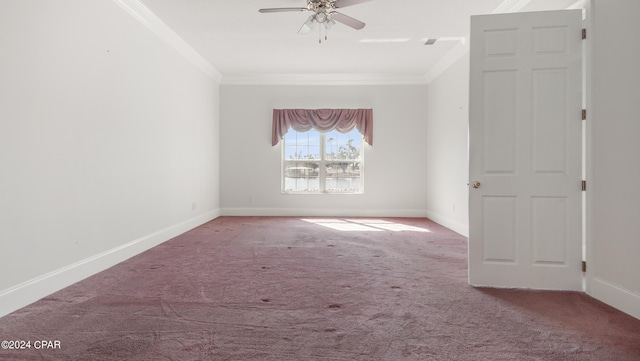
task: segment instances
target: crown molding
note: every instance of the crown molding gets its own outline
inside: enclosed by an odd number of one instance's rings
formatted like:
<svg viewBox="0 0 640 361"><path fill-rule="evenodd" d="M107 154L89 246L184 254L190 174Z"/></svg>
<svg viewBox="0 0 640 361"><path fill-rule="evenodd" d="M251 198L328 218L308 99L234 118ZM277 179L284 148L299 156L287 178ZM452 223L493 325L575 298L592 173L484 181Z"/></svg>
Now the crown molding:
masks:
<svg viewBox="0 0 640 361"><path fill-rule="evenodd" d="M425 74L425 79L427 84L431 83L434 80L442 74L452 66L466 54L469 52L469 42L467 41L468 37L463 41L458 44L446 54Z"/></svg>
<svg viewBox="0 0 640 361"><path fill-rule="evenodd" d="M462 42L461 42L452 49L425 74L426 83L430 83L437 78L452 66L466 54L469 52L469 40L470 36L468 33ZM516 12L528 4L531 0L504 0L492 13L494 14Z"/></svg>
<svg viewBox="0 0 640 361"><path fill-rule="evenodd" d="M202 71L215 82L220 83L222 79L222 74L216 69L205 59L158 17L139 0L112 0L119 6L167 44L173 48L186 59Z"/></svg>
<svg viewBox="0 0 640 361"><path fill-rule="evenodd" d="M531 0L506 0L493 11L493 14L504 13L510 13L519 11L531 2Z"/></svg>
<svg viewBox="0 0 640 361"><path fill-rule="evenodd" d="M224 76L159 18L139 0L112 0L120 7L202 71L214 81L220 84L237 85L411 85L428 84L438 77L465 55L469 51L468 36L448 53L426 73L422 75L361 74L265 74L230 76ZM517 12L529 4L531 0L504 0L492 13L508 13ZM580 8L584 6L585 0L577 0L567 8Z"/></svg>
<svg viewBox="0 0 640 361"><path fill-rule="evenodd" d="M463 41L451 50L433 67L425 74L426 83L429 84L452 66L466 54L469 52L469 41L470 35L468 34ZM531 0L505 0L492 12L493 14L518 12L531 2ZM577 0L565 9L575 9L584 8L587 0Z"/></svg>
<svg viewBox="0 0 640 361"><path fill-rule="evenodd" d="M239 76L224 76L222 80L221 84L236 85L414 85L427 84L423 75L408 75L404 76L377 74L265 74L263 75Z"/></svg>

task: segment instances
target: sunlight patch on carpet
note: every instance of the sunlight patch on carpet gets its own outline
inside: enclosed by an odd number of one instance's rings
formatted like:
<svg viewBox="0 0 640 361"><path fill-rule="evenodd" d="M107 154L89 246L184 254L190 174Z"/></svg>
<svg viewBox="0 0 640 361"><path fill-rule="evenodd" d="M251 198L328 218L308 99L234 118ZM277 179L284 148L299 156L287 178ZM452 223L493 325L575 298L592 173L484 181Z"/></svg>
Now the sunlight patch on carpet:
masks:
<svg viewBox="0 0 640 361"><path fill-rule="evenodd" d="M401 232L405 231L422 232L432 232L425 228L402 224L400 223L376 219L301 219L304 221L340 231L365 231L369 232L373 231L377 232L384 231Z"/></svg>

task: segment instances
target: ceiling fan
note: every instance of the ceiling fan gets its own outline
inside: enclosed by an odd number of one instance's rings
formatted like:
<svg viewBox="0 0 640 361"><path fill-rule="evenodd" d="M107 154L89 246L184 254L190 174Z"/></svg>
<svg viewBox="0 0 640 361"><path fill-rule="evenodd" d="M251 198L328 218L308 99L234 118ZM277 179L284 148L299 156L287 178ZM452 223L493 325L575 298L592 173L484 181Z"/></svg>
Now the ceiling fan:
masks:
<svg viewBox="0 0 640 361"><path fill-rule="evenodd" d="M362 29L366 24L361 21L348 16L334 10L349 6L355 5L371 0L307 0L307 7L267 8L259 9L259 12L264 13L286 12L305 11L309 11L313 12L298 31L298 34L307 34L314 28L317 23L324 25L327 30L337 22L339 22L352 28L358 30Z"/></svg>

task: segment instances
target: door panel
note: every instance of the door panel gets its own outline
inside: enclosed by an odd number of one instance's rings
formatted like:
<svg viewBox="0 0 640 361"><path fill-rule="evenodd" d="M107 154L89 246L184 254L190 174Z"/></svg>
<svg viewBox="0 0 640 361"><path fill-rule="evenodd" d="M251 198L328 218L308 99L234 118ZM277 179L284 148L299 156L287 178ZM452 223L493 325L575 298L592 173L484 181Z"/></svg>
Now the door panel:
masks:
<svg viewBox="0 0 640 361"><path fill-rule="evenodd" d="M532 197L532 227L533 264L542 265L557 265L559 266L567 264L567 251L566 253L568 235L567 232L568 207L567 197Z"/></svg>
<svg viewBox="0 0 640 361"><path fill-rule="evenodd" d="M567 136L567 124L562 120L567 116L568 105L566 99L557 96L556 92L549 92L548 89L559 89L562 94L566 93L567 81L567 69L546 69L533 71L533 98L532 121L533 131L532 135L533 153L533 172L537 174L567 174L568 151Z"/></svg>
<svg viewBox="0 0 640 361"><path fill-rule="evenodd" d="M517 72L513 71L493 71L483 74L483 95L483 110L482 125L484 129L483 136L483 172L491 174L516 174L516 136L517 124L512 121L516 115Z"/></svg>
<svg viewBox="0 0 640 361"><path fill-rule="evenodd" d="M483 263L502 263L515 264L517 257L516 231L517 229L517 198L508 196L496 197L487 196L482 198L482 218Z"/></svg>
<svg viewBox="0 0 640 361"><path fill-rule="evenodd" d="M581 10L476 16L472 17L470 91L470 186L469 282L474 285L487 286L582 290L581 212L582 208L581 175Z"/></svg>

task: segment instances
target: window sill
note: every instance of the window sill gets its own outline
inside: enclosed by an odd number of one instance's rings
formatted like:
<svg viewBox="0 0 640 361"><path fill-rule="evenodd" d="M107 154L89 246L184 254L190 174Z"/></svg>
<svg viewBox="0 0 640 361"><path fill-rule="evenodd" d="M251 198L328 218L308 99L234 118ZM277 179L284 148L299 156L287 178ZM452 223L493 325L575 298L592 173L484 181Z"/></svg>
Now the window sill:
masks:
<svg viewBox="0 0 640 361"><path fill-rule="evenodd" d="M315 192L297 192L281 191L281 194L294 195L360 195L364 194L364 191L356 192L319 192L321 191Z"/></svg>

